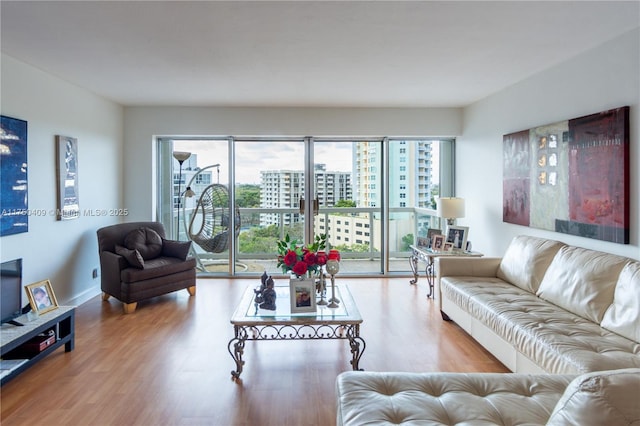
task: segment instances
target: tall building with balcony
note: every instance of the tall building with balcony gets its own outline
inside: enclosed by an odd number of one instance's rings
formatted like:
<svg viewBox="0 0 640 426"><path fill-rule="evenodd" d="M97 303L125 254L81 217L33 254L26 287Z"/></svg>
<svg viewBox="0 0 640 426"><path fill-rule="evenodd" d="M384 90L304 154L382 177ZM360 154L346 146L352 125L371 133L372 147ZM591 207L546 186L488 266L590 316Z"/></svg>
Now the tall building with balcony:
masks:
<svg viewBox="0 0 640 426"><path fill-rule="evenodd" d="M261 208L272 209L289 209L298 207L300 199L304 197L304 172L300 170L267 170L260 172L261 176L260 194ZM315 192L320 206L333 206L338 201L342 199L350 200L352 197L351 172L327 171L325 164L316 164L314 168L314 178L316 183ZM274 224L288 226L302 221L302 216L298 213L274 213L261 214L260 225L265 226Z"/></svg>
<svg viewBox="0 0 640 426"><path fill-rule="evenodd" d="M182 169L182 176L180 176L180 171L179 162L173 158L173 203L174 209L181 208L181 192L184 193L186 187L192 179L200 170L198 165L197 154L192 154L188 159L183 162ZM186 208L192 208L196 205L197 199L207 186L208 187L212 182L212 172L208 170L201 173L197 176L196 180L191 183L192 190L196 193L195 197L186 200Z"/></svg>

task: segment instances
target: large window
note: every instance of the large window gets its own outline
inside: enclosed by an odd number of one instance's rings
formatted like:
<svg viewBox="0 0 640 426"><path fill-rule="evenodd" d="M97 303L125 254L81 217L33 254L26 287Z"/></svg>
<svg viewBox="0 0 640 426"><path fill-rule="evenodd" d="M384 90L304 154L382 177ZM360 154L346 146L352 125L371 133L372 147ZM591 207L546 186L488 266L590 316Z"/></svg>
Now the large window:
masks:
<svg viewBox="0 0 640 426"><path fill-rule="evenodd" d="M343 253L343 274L364 275L409 272L410 246L417 236L424 236L429 228L440 227L440 221L435 216L435 197L453 195L453 140L381 138L376 139L284 138L176 138L158 139L158 216L175 238L193 240L193 254L197 256L200 274L225 275L260 275L263 271L276 276L276 241L287 234L301 241L312 239L315 234L327 233L330 244ZM171 154L176 151L190 152L191 156L181 164Z"/></svg>

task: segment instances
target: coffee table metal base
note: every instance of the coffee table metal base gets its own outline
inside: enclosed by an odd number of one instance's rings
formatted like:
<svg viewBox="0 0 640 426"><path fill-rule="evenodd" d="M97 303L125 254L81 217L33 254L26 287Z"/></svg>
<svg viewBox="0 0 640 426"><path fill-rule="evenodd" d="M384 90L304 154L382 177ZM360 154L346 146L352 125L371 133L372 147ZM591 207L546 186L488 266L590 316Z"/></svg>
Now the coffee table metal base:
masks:
<svg viewBox="0 0 640 426"><path fill-rule="evenodd" d="M242 358L246 341L275 340L320 340L339 339L348 340L352 357L350 363L354 371L363 371L359 367L359 363L366 346L364 339L360 335L360 329L359 324L270 324L268 325L234 325L235 337L228 342L228 350L235 362L237 368L231 371L231 375L234 380L239 378L245 362Z"/></svg>

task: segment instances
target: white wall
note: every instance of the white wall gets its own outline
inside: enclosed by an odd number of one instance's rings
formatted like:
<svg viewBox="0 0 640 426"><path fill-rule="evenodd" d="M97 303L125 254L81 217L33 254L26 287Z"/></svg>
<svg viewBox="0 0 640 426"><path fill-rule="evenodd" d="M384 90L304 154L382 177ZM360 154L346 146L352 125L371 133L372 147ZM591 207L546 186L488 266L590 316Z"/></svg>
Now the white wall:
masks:
<svg viewBox="0 0 640 426"><path fill-rule="evenodd" d="M222 108L190 107L126 107L125 112L125 152L124 161L126 182L123 205L132 211L134 220L156 220L156 206L155 137L164 135L257 136L455 136L460 134L462 129L462 110L457 108Z"/></svg>
<svg viewBox="0 0 640 426"><path fill-rule="evenodd" d="M470 236L474 248L489 255L501 255L514 236L523 234L555 239L571 244L640 259L639 197L640 187L639 101L640 97L640 30L637 29L600 46L465 108L463 134L458 140L456 155L458 166L456 175L457 195L466 198L467 217L458 221L459 225L470 226ZM631 245L616 244L521 226L502 223L502 146L504 134L578 117L627 105L631 106L630 121L630 230Z"/></svg>
<svg viewBox="0 0 640 426"><path fill-rule="evenodd" d="M28 187L29 209L48 212L57 207L56 179L55 134L77 138L79 146L78 159L80 213L122 207L122 152L123 110L120 106L3 54L1 66L1 114L28 121ZM99 268L96 229L120 221L119 217L99 217L83 215L77 219L57 222L55 215L48 213L44 216L29 216L29 232L0 237L0 253L2 261L23 257L24 284L50 279L59 304L77 304L99 293L99 278L92 279L93 268Z"/></svg>

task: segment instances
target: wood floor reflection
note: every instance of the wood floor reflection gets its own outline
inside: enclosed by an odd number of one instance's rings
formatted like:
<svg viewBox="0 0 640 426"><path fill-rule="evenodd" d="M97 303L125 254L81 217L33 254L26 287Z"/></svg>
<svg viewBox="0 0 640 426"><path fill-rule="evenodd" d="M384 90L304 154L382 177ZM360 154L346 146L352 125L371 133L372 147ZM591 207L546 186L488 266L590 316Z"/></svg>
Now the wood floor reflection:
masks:
<svg viewBox="0 0 640 426"><path fill-rule="evenodd" d="M246 362L240 382L231 381L230 371L236 367L226 347L233 334L229 320L245 288L256 285L257 280L199 279L194 298L182 291L139 303L135 314L123 316L121 304L113 299L103 302L99 296L78 307L76 313L76 343L74 351L67 353L60 349L1 388L1 425L233 425L268 426L335 425L335 378L339 373L350 370L350 355L347 341L277 341L247 342L244 357ZM509 371L455 324L442 322L436 301L425 298L428 291L425 281L411 287L406 278L377 279L343 279L340 284L348 284L364 320L360 330L367 346L359 365L366 370L423 372L440 371L476 372L504 372Z"/></svg>

